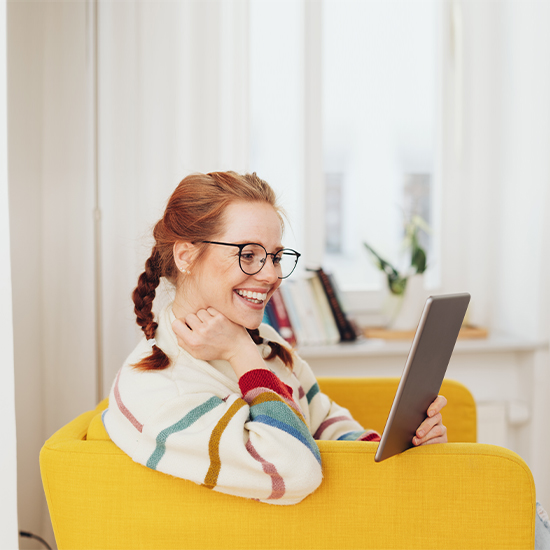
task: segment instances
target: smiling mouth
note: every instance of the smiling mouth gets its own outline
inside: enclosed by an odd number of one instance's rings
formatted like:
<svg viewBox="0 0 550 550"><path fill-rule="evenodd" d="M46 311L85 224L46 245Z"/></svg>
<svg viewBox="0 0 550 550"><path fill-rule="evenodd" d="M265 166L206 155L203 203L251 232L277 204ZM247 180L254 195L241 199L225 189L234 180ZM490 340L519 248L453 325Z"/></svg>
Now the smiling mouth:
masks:
<svg viewBox="0 0 550 550"><path fill-rule="evenodd" d="M238 295L250 302L256 304L260 304L265 301L267 297L267 293L262 293L254 292L243 290L234 290Z"/></svg>

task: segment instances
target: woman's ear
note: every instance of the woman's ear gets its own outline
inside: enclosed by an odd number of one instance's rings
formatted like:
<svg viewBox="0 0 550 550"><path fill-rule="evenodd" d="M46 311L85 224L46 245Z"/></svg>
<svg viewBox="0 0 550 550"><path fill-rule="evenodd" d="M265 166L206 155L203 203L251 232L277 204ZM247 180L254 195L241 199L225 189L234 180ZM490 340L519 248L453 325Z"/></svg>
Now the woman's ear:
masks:
<svg viewBox="0 0 550 550"><path fill-rule="evenodd" d="M175 242L173 249L174 262L178 270L184 274L190 274L190 268L192 264L197 252L197 248L193 243L185 242Z"/></svg>

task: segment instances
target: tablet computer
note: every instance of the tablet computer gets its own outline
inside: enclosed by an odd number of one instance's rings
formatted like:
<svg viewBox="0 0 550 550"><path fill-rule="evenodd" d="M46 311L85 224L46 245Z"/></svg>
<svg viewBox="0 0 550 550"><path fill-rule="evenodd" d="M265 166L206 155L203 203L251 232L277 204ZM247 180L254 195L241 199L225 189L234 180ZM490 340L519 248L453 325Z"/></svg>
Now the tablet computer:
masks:
<svg viewBox="0 0 550 550"><path fill-rule="evenodd" d="M427 300L420 319L382 436L374 460L379 462L414 446L412 440L418 427L427 417L427 408L437 397L461 327L470 299L469 293L430 296Z"/></svg>

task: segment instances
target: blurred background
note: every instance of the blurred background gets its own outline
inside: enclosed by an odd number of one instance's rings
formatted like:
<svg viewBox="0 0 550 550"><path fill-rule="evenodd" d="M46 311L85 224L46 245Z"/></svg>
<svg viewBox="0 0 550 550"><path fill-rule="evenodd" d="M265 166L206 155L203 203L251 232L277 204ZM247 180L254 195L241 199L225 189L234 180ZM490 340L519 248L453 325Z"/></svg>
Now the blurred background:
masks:
<svg viewBox="0 0 550 550"><path fill-rule="evenodd" d="M536 421L532 428L537 445L528 455L542 501L550 508L548 407L541 398L550 392L550 290L550 2L546 0L313 0L49 1L5 1L7 43L7 140L15 379L19 526L53 541L38 466L38 455L45 438L107 394L115 374L139 337L130 296L150 252L150 232L173 189L187 173L222 170L255 171L275 188L289 217L284 244L303 252L303 265L322 266L334 274L350 310L361 323L376 323L388 289L362 244L365 240L389 258L398 257L403 238L403 220L413 212L422 216L431 229L424 243L428 252L427 290L434 293L465 291L472 293L469 322L510 338L539 343L530 372ZM35 541L21 541L21 548L41 548Z"/></svg>

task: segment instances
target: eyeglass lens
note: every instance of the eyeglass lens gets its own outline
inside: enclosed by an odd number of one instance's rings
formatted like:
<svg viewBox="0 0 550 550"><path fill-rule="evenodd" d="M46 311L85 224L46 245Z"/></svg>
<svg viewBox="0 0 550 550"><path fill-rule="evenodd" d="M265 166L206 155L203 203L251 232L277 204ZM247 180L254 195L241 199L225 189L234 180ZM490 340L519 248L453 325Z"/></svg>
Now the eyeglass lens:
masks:
<svg viewBox="0 0 550 550"><path fill-rule="evenodd" d="M249 275L253 275L261 270L265 263L267 258L267 253L263 247L254 244L250 244L243 248L240 254L240 265L243 272ZM285 278L291 274L295 267L298 259L297 254L290 250L285 249L278 252L277 255L271 257L279 278Z"/></svg>

